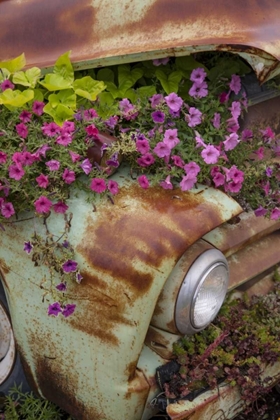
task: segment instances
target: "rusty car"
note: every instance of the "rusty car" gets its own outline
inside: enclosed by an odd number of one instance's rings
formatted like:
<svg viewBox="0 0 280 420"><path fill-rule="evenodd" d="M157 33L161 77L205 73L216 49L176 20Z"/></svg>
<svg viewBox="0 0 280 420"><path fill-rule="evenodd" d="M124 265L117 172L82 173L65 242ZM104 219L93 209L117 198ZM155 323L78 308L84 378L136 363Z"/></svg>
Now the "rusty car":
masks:
<svg viewBox="0 0 280 420"><path fill-rule="evenodd" d="M149 420L158 412L151 402L160 391L155 378L155 368L166 363L172 357L172 344L185 334L193 334L205 328L217 314L227 291L241 287L249 292L267 293L271 288L273 272L280 262L280 220L269 220L244 211L235 200L217 189L201 186L190 192L157 189L145 194L132 181L128 171L122 167L112 175L122 187L113 208L109 208L100 200L98 211L93 212L84 191L77 191L70 203L70 210L74 216L69 236L82 267L83 283L71 291L79 303L79 310L73 319L56 319L45 316L38 272L30 258L22 253L22 244L32 229L33 221L25 215L9 225L0 235L0 390L4 395L13 383L22 383L25 390L31 389L39 396L54 402L78 420ZM74 68L79 70L167 57L177 57L209 51L228 52L241 57L250 65L258 81L252 90L252 103L244 124L262 120L279 130L280 100L278 93L263 90L263 83L280 75L280 3L276 0L259 2L255 0L242 1L146 0L101 1L97 0L0 0L0 61L8 60L25 52L27 59L27 68L35 65L47 72L60 54L70 50ZM208 391L193 400L169 404L166 411L171 419L231 419L242 409L238 392L225 387L220 392ZM216 279L217 283L213 297L197 293ZM61 229L60 221L50 221L50 228L54 231ZM279 379L279 366L275 365L272 372L275 382Z"/></svg>

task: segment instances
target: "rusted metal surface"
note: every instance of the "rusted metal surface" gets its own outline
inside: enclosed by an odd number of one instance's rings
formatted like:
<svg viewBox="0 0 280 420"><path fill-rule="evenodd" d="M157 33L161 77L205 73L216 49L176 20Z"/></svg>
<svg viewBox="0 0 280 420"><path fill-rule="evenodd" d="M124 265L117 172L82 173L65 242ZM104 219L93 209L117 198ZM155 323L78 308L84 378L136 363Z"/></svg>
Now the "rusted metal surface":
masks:
<svg viewBox="0 0 280 420"><path fill-rule="evenodd" d="M280 72L280 27L279 23L280 5L278 0L262 1L252 0L232 2L231 0L216 0L198 2L194 0L178 0L170 2L169 0L126 0L113 2L106 0L53 0L1 0L0 5L0 39L1 45L0 60L10 59L25 51L29 66L37 65L42 68L52 66L60 54L72 49L72 58L78 68L95 67L169 56L179 56L197 52L217 49L240 53L249 61L262 81Z"/></svg>
<svg viewBox="0 0 280 420"><path fill-rule="evenodd" d="M223 252L228 257L236 252L243 247L255 242L265 236L279 229L280 229L280 220L272 220L262 217L256 217L252 211L248 213L244 212L228 223L224 224L204 235L203 239Z"/></svg>
<svg viewBox="0 0 280 420"><path fill-rule="evenodd" d="M160 356L165 359L171 359L173 356L173 344L178 341L182 337L179 335L173 334L150 325L145 338L145 345Z"/></svg>
<svg viewBox="0 0 280 420"><path fill-rule="evenodd" d="M244 283L264 273L269 269L275 267L280 261L280 231L277 231L262 239L250 245L229 257L228 261L230 273L229 290L231 290Z"/></svg>
<svg viewBox="0 0 280 420"><path fill-rule="evenodd" d="M166 191L159 188L141 189L129 176L128 172L123 168L111 177L119 182L120 190L113 204L104 197L97 203L94 212L86 193L78 190L70 201L69 209L73 214L69 239L76 251L75 258L82 268L83 279L81 285L68 284L69 300L77 304L76 313L69 319L48 317L46 311L52 297L47 295L42 303L42 278L49 275L47 269L33 266L31 259L23 251L23 245L33 232L34 224L33 219L5 225L5 235L0 235L0 257L8 268L5 279L9 286L8 296L15 335L29 367L29 374L37 385L39 393L59 405L79 420L140 420L149 394L150 385L144 374L137 366L154 307L164 283L176 263L189 246L210 230L241 212L240 206L220 191L201 187L193 192ZM53 215L47 221L50 232L62 232L65 222L62 215ZM37 234L44 234L43 220L36 220Z"/></svg>
<svg viewBox="0 0 280 420"><path fill-rule="evenodd" d="M263 296L267 294L275 288L275 281L274 279L276 270L275 267L271 270L268 270L268 274L264 273L259 276L257 276L239 287L238 286L238 291L242 292L246 292L246 294L249 298L253 296ZM280 270L278 267L278 272L280 276Z"/></svg>
<svg viewBox="0 0 280 420"><path fill-rule="evenodd" d="M237 386L233 387L225 384L219 385L219 390L214 390L206 392L197 397L194 401L181 401L175 404L168 405L167 412L171 419L172 420L228 420L232 419L244 409L244 402L241 398L240 393ZM267 366L262 374L262 378L271 377L271 380L264 386L269 386L278 382L280 378L280 363L276 362L273 366Z"/></svg>

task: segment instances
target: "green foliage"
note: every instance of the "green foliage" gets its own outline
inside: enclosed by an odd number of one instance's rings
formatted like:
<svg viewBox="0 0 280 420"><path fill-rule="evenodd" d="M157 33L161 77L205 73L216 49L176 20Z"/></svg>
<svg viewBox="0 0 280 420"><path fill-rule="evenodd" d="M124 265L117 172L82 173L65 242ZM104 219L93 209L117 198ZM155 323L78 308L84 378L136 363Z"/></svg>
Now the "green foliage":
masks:
<svg viewBox="0 0 280 420"><path fill-rule="evenodd" d="M60 409L54 404L50 402L34 396L33 393L24 393L21 391L21 387L13 387L10 391L7 397L5 402L4 409L5 420L63 420L75 420L68 416Z"/></svg>

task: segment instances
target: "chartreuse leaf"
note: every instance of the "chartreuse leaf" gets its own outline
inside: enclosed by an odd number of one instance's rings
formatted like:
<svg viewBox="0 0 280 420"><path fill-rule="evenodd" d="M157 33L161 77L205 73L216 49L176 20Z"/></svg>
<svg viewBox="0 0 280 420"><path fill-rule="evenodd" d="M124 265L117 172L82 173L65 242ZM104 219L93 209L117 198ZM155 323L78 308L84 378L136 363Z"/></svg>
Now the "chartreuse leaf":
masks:
<svg viewBox="0 0 280 420"><path fill-rule="evenodd" d="M72 82L66 79L62 76L58 74L47 74L44 79L43 81L39 82L40 84L50 91L62 90L71 88L72 84Z"/></svg>
<svg viewBox="0 0 280 420"><path fill-rule="evenodd" d="M54 120L57 124L61 126L65 120L68 120L73 118L74 110L62 104L58 104L57 107L53 108L49 102L44 108L44 112L50 115Z"/></svg>
<svg viewBox="0 0 280 420"><path fill-rule="evenodd" d="M13 83L34 88L35 87L37 82L41 75L41 71L38 67L33 67L33 68L26 70L26 72L21 71L17 72L13 75Z"/></svg>
<svg viewBox="0 0 280 420"><path fill-rule="evenodd" d="M74 110L76 109L76 95L71 88L70 90L65 90L61 91L57 94L54 93L49 95L48 100L52 108L56 108L59 104L62 104L67 107Z"/></svg>
<svg viewBox="0 0 280 420"><path fill-rule="evenodd" d="M182 78L182 72L178 70L172 72L168 75L164 73L161 69L157 69L155 72L156 77L157 77L166 93L169 94L173 92L177 93L179 86L179 84Z"/></svg>
<svg viewBox="0 0 280 420"><path fill-rule="evenodd" d="M123 90L122 86L129 81L130 83L130 87L134 86L137 81L138 80L143 76L144 72L145 71L141 68L135 68L132 70L130 70L130 66L128 65L120 65L122 66L118 66L118 76L119 86L120 90Z"/></svg>
<svg viewBox="0 0 280 420"><path fill-rule="evenodd" d="M5 91L0 94L0 104L16 107L21 107L25 104L30 101L34 98L34 94L33 90L27 88L24 92L23 90L22 92L18 90L6 89Z"/></svg>
<svg viewBox="0 0 280 420"><path fill-rule="evenodd" d="M55 64L53 73L60 76L65 80L66 80L71 84L74 80L74 72L72 64L69 57L71 52L70 50L59 57Z"/></svg>
<svg viewBox="0 0 280 420"><path fill-rule="evenodd" d="M0 82L4 82L2 81L9 79L11 73L6 69L4 68L3 67L0 71Z"/></svg>
<svg viewBox="0 0 280 420"><path fill-rule="evenodd" d="M103 81L97 81L93 79L89 76L86 76L81 79L75 80L73 84L73 88L76 94L92 101L96 100L98 94L103 91L105 90L106 86Z"/></svg>
<svg viewBox="0 0 280 420"><path fill-rule="evenodd" d="M154 85L150 85L152 86L143 86L137 89L137 96L144 99L148 97L150 97L157 93L156 89Z"/></svg>
<svg viewBox="0 0 280 420"><path fill-rule="evenodd" d="M22 54L21 55L13 59L8 61L0 62L0 68L4 68L8 70L10 73L14 73L20 70L26 65L26 61L25 56L26 55Z"/></svg>
<svg viewBox="0 0 280 420"><path fill-rule="evenodd" d="M114 98L110 92L101 92L98 97L99 101L98 102L98 115L99 115L104 119L108 118L116 113L118 108L118 105Z"/></svg>
<svg viewBox="0 0 280 420"><path fill-rule="evenodd" d="M32 90L34 91L34 96L33 101L39 101L43 102L44 98L44 95L42 90L40 89L36 89Z"/></svg>

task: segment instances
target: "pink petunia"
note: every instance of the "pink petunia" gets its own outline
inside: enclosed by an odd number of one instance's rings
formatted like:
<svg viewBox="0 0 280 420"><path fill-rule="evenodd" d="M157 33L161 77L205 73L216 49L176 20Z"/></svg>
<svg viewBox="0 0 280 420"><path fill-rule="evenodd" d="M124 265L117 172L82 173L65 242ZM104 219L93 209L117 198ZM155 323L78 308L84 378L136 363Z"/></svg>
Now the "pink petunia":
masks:
<svg viewBox="0 0 280 420"><path fill-rule="evenodd" d="M196 182L197 182L197 178L195 176L187 175L183 177L180 183L181 190L183 191L187 191L193 188Z"/></svg>
<svg viewBox="0 0 280 420"><path fill-rule="evenodd" d="M170 175L168 175L165 180L160 182L160 186L164 189L173 189L173 185L170 180Z"/></svg>
<svg viewBox="0 0 280 420"><path fill-rule="evenodd" d="M184 169L187 175L188 173L189 177L194 177L200 172L200 168L198 164L195 162L189 162L188 164L184 165Z"/></svg>
<svg viewBox="0 0 280 420"><path fill-rule="evenodd" d="M10 218L14 213L15 215L15 211L13 206L11 202L10 204L9 202L7 203L3 203L1 206L1 214L6 218Z"/></svg>
<svg viewBox="0 0 280 420"><path fill-rule="evenodd" d="M204 69L202 68L197 68L193 70L190 76L190 80L199 84L203 82L204 82L205 79L207 75Z"/></svg>
<svg viewBox="0 0 280 420"><path fill-rule="evenodd" d="M236 183L242 183L244 180L244 172L240 170L234 165L228 170L228 168L226 172L226 177L227 181L232 180Z"/></svg>
<svg viewBox="0 0 280 420"><path fill-rule="evenodd" d="M94 124L90 124L92 125L88 125L85 129L88 135L97 139L98 139L98 134L99 132L97 128Z"/></svg>
<svg viewBox="0 0 280 420"><path fill-rule="evenodd" d="M63 173L62 176L63 179L66 184L70 184L74 182L75 180L75 172L70 170L66 168Z"/></svg>
<svg viewBox="0 0 280 420"><path fill-rule="evenodd" d="M0 151L0 164L2 164L6 163L7 159L7 154L4 152Z"/></svg>
<svg viewBox="0 0 280 420"><path fill-rule="evenodd" d="M149 98L150 103L151 101L151 107L154 109L164 101L164 98L162 94L154 94L151 98Z"/></svg>
<svg viewBox="0 0 280 420"><path fill-rule="evenodd" d="M72 134L75 130L75 126L74 122L70 121L64 121L64 122L62 126L62 133L64 134L68 133L66 134Z"/></svg>
<svg viewBox="0 0 280 420"><path fill-rule="evenodd" d="M236 101L233 101L231 107L229 109L231 112L232 117L236 120L238 119L238 118L241 114L241 106L240 102Z"/></svg>
<svg viewBox="0 0 280 420"><path fill-rule="evenodd" d="M16 127L17 134L24 139L26 139L28 135L28 130L27 126L23 123L19 123L21 124L17 124Z"/></svg>
<svg viewBox="0 0 280 420"><path fill-rule="evenodd" d="M24 151L26 152L22 152L22 159L21 161L23 166L31 166L34 162L36 159L30 152Z"/></svg>
<svg viewBox="0 0 280 420"><path fill-rule="evenodd" d="M232 181L226 185L226 191L228 191L232 193L236 193L240 192L240 191L242 187L242 183L240 182L236 182Z"/></svg>
<svg viewBox="0 0 280 420"><path fill-rule="evenodd" d="M66 304L62 311L62 315L65 317L67 317L73 314L76 308L76 304Z"/></svg>
<svg viewBox="0 0 280 420"><path fill-rule="evenodd" d="M214 182L215 187L221 186L225 184L225 176L221 173L219 172L215 174L212 179L213 179L213 184Z"/></svg>
<svg viewBox="0 0 280 420"><path fill-rule="evenodd" d="M165 57L165 58L158 59L154 59L153 61L153 65L155 66L166 65L169 61L169 57Z"/></svg>
<svg viewBox="0 0 280 420"><path fill-rule="evenodd" d="M41 129L42 129L43 134L49 137L53 137L60 133L61 132L61 128L55 123L54 122L48 123L45 122L42 127Z"/></svg>
<svg viewBox="0 0 280 420"><path fill-rule="evenodd" d="M138 152L142 154L142 155L146 153L150 150L150 146L148 140L146 139L139 139L137 140L136 141L136 148Z"/></svg>
<svg viewBox="0 0 280 420"><path fill-rule="evenodd" d="M88 158L86 159L82 162L80 166L86 175L87 175L91 172L92 168L92 164L90 162Z"/></svg>
<svg viewBox="0 0 280 420"><path fill-rule="evenodd" d="M206 82L201 82L203 83L194 83L190 90L189 89L189 94L191 97L198 98L202 98L207 96L208 94L208 86Z"/></svg>
<svg viewBox="0 0 280 420"><path fill-rule="evenodd" d="M164 157L169 156L171 151L171 149L168 145L163 142L159 142L153 150L156 155L161 158Z"/></svg>
<svg viewBox="0 0 280 420"><path fill-rule="evenodd" d="M255 215L258 217L259 217L263 216L267 214L268 210L263 208L261 205L259 208L254 211Z"/></svg>
<svg viewBox="0 0 280 420"><path fill-rule="evenodd" d="M9 89L13 90L15 86L11 81L7 79L8 80L4 80L1 84L0 82L0 87L2 91L4 91L8 89Z"/></svg>
<svg viewBox="0 0 280 420"><path fill-rule="evenodd" d="M183 102L182 98L177 95L175 92L171 93L167 96L164 98L170 110L176 112L180 110L183 104Z"/></svg>
<svg viewBox="0 0 280 420"><path fill-rule="evenodd" d="M231 117L232 118L227 119L227 131L231 133L235 133L239 130L240 126L238 122L235 118Z"/></svg>
<svg viewBox="0 0 280 420"><path fill-rule="evenodd" d="M119 189L118 183L117 182L113 180L109 180L108 185L108 190L109 190L111 194L116 195L118 193Z"/></svg>
<svg viewBox="0 0 280 420"><path fill-rule="evenodd" d="M60 162L56 160L51 160L45 163L48 167L50 171L55 171L59 170L60 166Z"/></svg>
<svg viewBox="0 0 280 420"><path fill-rule="evenodd" d="M176 145L180 143L180 141L178 137L177 138L178 132L178 130L176 129L167 129L164 134L163 143L167 145L169 149L171 149L175 147Z"/></svg>
<svg viewBox="0 0 280 420"><path fill-rule="evenodd" d="M69 150L69 152L72 162L75 163L81 159L79 158L81 158L79 154L76 153Z"/></svg>
<svg viewBox="0 0 280 420"><path fill-rule="evenodd" d="M58 202L53 205L54 212L55 211L57 213L63 214L67 211L69 207L64 203L61 201Z"/></svg>
<svg viewBox="0 0 280 420"><path fill-rule="evenodd" d="M228 136L226 136L226 140L223 142L225 151L229 151L234 149L240 141L238 135L236 133L232 133Z"/></svg>
<svg viewBox="0 0 280 420"><path fill-rule="evenodd" d="M72 136L70 134L66 133L62 133L62 134L58 136L56 140L56 144L58 144L64 146L69 146L67 145L71 144L72 140Z"/></svg>
<svg viewBox="0 0 280 420"><path fill-rule="evenodd" d="M219 159L220 153L215 146L211 145L207 145L203 151L202 150L201 155L205 163L209 164L213 164L217 163L218 159Z"/></svg>
<svg viewBox="0 0 280 420"><path fill-rule="evenodd" d="M194 127L200 124L201 124L202 118L202 112L196 108L194 107L190 107L189 109L189 113L185 116L185 120L188 124L189 127Z"/></svg>
<svg viewBox="0 0 280 420"><path fill-rule="evenodd" d="M20 113L19 117L20 121L24 123L27 123L31 121L32 113L26 110L24 110Z"/></svg>
<svg viewBox="0 0 280 420"><path fill-rule="evenodd" d="M262 160L264 157L264 147L261 146L261 147L253 152L254 153L257 155L257 159L260 160Z"/></svg>
<svg viewBox="0 0 280 420"><path fill-rule="evenodd" d="M137 163L141 166L143 167L147 167L151 165L155 162L155 160L154 156L150 153L147 153L141 156L141 157L137 159Z"/></svg>
<svg viewBox="0 0 280 420"><path fill-rule="evenodd" d="M214 119L213 117L212 121L214 128L219 129L220 127L221 121L221 117L220 113L217 113L217 111L214 115Z"/></svg>
<svg viewBox="0 0 280 420"><path fill-rule="evenodd" d="M37 213L47 213L50 211L52 204L52 203L47 197L43 196L42 196L34 202L35 208Z"/></svg>
<svg viewBox="0 0 280 420"><path fill-rule="evenodd" d="M184 164L184 162L181 157L177 155L173 155L171 158L172 162L173 160L174 165L178 167L183 168Z"/></svg>
<svg viewBox="0 0 280 420"><path fill-rule="evenodd" d="M150 184L149 185L149 181L148 178L144 175L142 175L138 177L138 182L140 186L144 189L148 189Z"/></svg>
<svg viewBox="0 0 280 420"><path fill-rule="evenodd" d="M196 136L195 137L196 144L196 148L202 147L206 147L206 145L203 140L203 139L197 131L195 131Z"/></svg>
<svg viewBox="0 0 280 420"><path fill-rule="evenodd" d="M93 178L90 185L90 189L95 192L98 193L103 193L106 189L106 183L104 179L103 178L99 178L95 177L97 178Z"/></svg>
<svg viewBox="0 0 280 420"><path fill-rule="evenodd" d="M43 109L45 105L45 103L40 101L34 101L32 106L32 110L35 115L40 116L43 114Z"/></svg>
<svg viewBox="0 0 280 420"><path fill-rule="evenodd" d="M38 184L41 188L47 188L47 187L49 184L48 176L47 176L43 174L39 174L41 175L37 177L36 180Z"/></svg>
<svg viewBox="0 0 280 420"><path fill-rule="evenodd" d="M98 114L95 109L91 108L89 109L84 111L84 119L87 120L91 120L91 119L99 117L98 116Z"/></svg>
<svg viewBox="0 0 280 420"><path fill-rule="evenodd" d="M237 95L240 92L241 88L241 80L240 76L236 75L232 75L231 80L229 84L230 89Z"/></svg>
<svg viewBox="0 0 280 420"><path fill-rule="evenodd" d="M280 209L276 208L274 208L271 213L270 218L273 220L278 220L280 217Z"/></svg>
<svg viewBox="0 0 280 420"><path fill-rule="evenodd" d="M21 165L17 164L19 165L13 165L9 166L9 177L16 180L20 180L24 175L25 173Z"/></svg>

